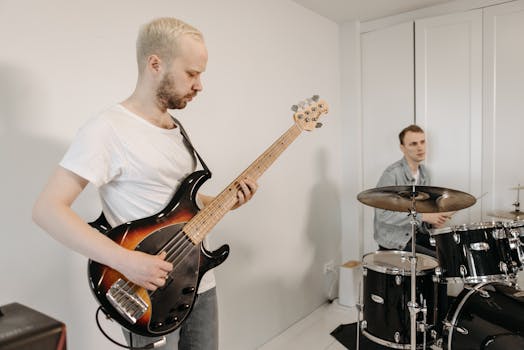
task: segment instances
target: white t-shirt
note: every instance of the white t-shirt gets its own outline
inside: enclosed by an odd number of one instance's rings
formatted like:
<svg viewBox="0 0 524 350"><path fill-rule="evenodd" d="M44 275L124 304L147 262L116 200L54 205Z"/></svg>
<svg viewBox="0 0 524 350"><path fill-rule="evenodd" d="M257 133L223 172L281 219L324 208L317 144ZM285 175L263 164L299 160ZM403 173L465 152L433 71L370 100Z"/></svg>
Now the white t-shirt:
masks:
<svg viewBox="0 0 524 350"><path fill-rule="evenodd" d="M183 179L193 172L196 166L192 153L188 151L179 127L172 129L159 128L120 105L115 105L98 116L88 121L78 132L70 147L60 163L62 167L69 170L91 182L98 190L101 199L103 212L109 223L113 227L126 222L150 216L160 212L168 203ZM202 277L198 292L201 293L215 286L214 274L210 271Z"/></svg>

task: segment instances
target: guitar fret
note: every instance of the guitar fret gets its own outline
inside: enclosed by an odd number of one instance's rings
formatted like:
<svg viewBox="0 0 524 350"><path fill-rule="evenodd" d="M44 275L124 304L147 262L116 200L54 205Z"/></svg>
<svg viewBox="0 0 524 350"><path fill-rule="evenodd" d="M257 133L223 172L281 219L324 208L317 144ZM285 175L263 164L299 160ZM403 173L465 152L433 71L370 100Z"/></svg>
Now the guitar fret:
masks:
<svg viewBox="0 0 524 350"><path fill-rule="evenodd" d="M257 179L261 176L286 148L299 136L302 131L297 125L294 125L278 139L238 177L207 206L200 211L185 225L183 230L188 237L194 244L198 244L203 240L205 236L237 202L237 192L239 189L239 182L246 177Z"/></svg>
<svg viewBox="0 0 524 350"><path fill-rule="evenodd" d="M234 207L237 202L237 193L240 188L238 182L247 177L257 180L274 162L293 141L302 133L303 129L300 122L297 122L282 135L261 155L209 204L199 212L184 226L183 230L187 237L195 244L200 243L211 229L221 220L224 215ZM321 108L313 107L308 111L302 114L297 112L295 117L302 122L311 123L316 123L317 118L322 114L327 112L327 105L323 102L319 102Z"/></svg>

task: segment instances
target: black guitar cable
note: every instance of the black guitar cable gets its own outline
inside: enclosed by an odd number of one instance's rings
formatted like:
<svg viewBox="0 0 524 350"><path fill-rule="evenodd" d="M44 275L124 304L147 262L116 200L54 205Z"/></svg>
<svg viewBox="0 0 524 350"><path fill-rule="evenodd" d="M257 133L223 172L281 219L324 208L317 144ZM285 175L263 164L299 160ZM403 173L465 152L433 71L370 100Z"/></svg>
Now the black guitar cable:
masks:
<svg viewBox="0 0 524 350"><path fill-rule="evenodd" d="M98 327L102 334L110 341L116 345L127 349L136 350L141 350L158 348L165 345L166 343L166 339L167 338L163 337L155 342L139 347L134 347L132 343L132 333L130 333L130 338L131 342L130 346L120 343L113 339L105 332L101 326L99 319L99 314L102 309L101 305L97 310L95 315L95 319Z"/></svg>

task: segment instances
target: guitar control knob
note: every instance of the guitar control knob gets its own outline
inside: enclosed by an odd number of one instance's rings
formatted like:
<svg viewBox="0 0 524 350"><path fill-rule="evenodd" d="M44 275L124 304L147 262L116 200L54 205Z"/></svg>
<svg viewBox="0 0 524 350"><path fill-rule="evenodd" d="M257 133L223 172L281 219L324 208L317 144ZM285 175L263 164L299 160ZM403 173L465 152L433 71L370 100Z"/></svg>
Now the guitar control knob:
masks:
<svg viewBox="0 0 524 350"><path fill-rule="evenodd" d="M183 304L179 306L178 309L178 310L183 311L184 311L190 308L190 305L188 304Z"/></svg>
<svg viewBox="0 0 524 350"><path fill-rule="evenodd" d="M187 287L183 289L182 292L184 294L191 294L195 292L195 287Z"/></svg>
<svg viewBox="0 0 524 350"><path fill-rule="evenodd" d="M178 316L173 315L169 316L166 320L166 323L170 324L174 323L178 323L179 319Z"/></svg>

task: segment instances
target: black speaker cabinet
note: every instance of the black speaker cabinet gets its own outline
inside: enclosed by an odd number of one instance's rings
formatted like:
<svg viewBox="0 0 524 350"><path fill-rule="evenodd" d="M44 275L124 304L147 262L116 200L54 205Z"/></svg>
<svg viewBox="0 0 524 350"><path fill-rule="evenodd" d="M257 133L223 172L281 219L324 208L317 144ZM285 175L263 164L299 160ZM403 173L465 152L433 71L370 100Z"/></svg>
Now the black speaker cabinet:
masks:
<svg viewBox="0 0 524 350"><path fill-rule="evenodd" d="M18 303L12 303L0 307L0 349L5 350L66 350L66 341L65 324L54 319L44 314Z"/></svg>

